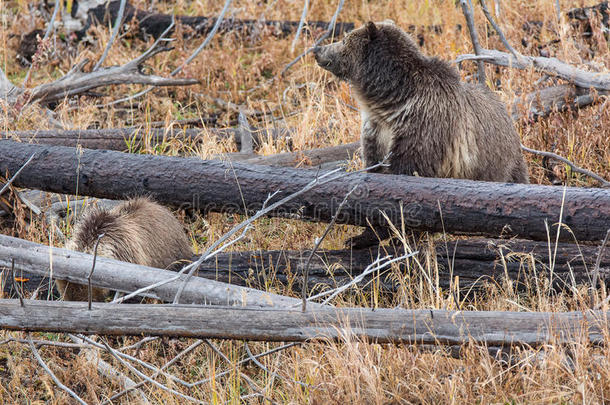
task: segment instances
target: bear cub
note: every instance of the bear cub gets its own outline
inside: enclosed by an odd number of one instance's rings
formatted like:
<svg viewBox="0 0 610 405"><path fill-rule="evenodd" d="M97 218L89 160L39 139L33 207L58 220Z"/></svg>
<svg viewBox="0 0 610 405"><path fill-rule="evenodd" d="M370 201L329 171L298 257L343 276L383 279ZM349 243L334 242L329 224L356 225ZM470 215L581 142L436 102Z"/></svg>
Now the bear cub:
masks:
<svg viewBox="0 0 610 405"><path fill-rule="evenodd" d="M342 41L315 48L313 52L319 66L333 73L336 77L349 83L360 106L362 120L361 143L365 166L377 164L389 154L388 167L379 167L375 171L394 174L418 175L424 177L448 177L487 181L528 183L528 171L520 147L520 139L502 101L486 86L461 82L457 71L448 63L437 58L425 56L407 33L394 24L368 22L365 26L351 32Z"/></svg>
<svg viewBox="0 0 610 405"><path fill-rule="evenodd" d="M89 207L75 226L72 238L65 245L66 249L92 254L99 235L104 234L98 243L98 256L164 269L178 261L192 258L192 247L182 225L169 210L146 197L138 197L122 203L110 210ZM67 301L88 301L88 286L56 279L56 285L61 296ZM110 291L100 288L92 288L92 301L103 301Z"/></svg>

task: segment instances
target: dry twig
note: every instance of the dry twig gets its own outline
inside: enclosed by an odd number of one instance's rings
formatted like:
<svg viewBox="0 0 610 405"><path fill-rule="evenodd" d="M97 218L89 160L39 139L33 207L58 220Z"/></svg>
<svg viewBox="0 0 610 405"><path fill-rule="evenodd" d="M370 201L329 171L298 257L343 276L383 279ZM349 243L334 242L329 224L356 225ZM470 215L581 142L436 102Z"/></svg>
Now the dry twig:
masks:
<svg viewBox="0 0 610 405"><path fill-rule="evenodd" d="M521 149L527 152L542 156L548 157L562 162L569 166L572 170L572 171L580 173L590 177L596 180L601 183L602 187L606 188L610 187L610 183L600 176L586 169L577 166L573 163L567 159L556 154L551 152L541 151L529 148L522 144L521 145Z"/></svg>
<svg viewBox="0 0 610 405"><path fill-rule="evenodd" d="M36 359L40 365L47 373L53 380L57 386L66 392L71 396L78 402L84 405L88 404L80 398L76 393L62 383L49 368L40 355L34 344L30 333L27 333L28 342L33 353Z"/></svg>
<svg viewBox="0 0 610 405"><path fill-rule="evenodd" d="M477 32L474 21L473 9L467 0L460 0L460 4L468 26L470 36L476 55L481 55L482 51L482 47L480 45ZM478 61L478 77L479 83L484 84L486 83L486 79L484 65L483 61Z"/></svg>

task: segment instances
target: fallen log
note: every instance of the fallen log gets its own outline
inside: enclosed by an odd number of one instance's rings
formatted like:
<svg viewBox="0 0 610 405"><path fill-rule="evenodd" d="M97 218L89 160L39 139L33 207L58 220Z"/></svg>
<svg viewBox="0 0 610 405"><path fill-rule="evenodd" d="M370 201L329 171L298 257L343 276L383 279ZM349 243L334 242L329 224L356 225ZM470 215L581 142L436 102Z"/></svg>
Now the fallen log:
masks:
<svg viewBox="0 0 610 405"><path fill-rule="evenodd" d="M10 269L14 260L14 269L18 275L23 272L87 285L93 259L92 255L58 248L54 248L0 234L0 267ZM152 297L167 302L172 302L177 290L187 275L178 275L174 272L115 260L97 256L94 272L91 277L91 285L129 293L148 286L160 284L142 295ZM302 303L299 300L253 289L231 285L194 276L187 284L181 296L181 302L198 304L275 306L287 308ZM52 276L50 272L52 260Z"/></svg>
<svg viewBox="0 0 610 405"><path fill-rule="evenodd" d="M356 187L337 218L337 222L356 225L383 225L387 223L384 214L395 224L402 223L415 230L489 236L512 235L535 240L548 240L547 224L555 236L555 225L560 219L573 233L561 232L559 238L564 240L601 241L610 227L610 189L563 188L537 185L496 183L454 179L423 178L398 175L355 173L349 176L338 175L287 202L267 215L327 222L335 215L338 206L348 192ZM0 173L15 173L32 154L37 154L13 185L67 194L82 195L122 200L129 196L147 194L164 204L217 212L257 212L271 192L278 191L272 202L300 191L320 175L314 171L199 160L190 158L129 154L118 152L26 144L0 139ZM238 194L238 183L242 192Z"/></svg>
<svg viewBox="0 0 610 405"><path fill-rule="evenodd" d="M579 246L560 242L555 253L555 246L551 245L551 257L548 243L517 240L473 239L438 243L435 248L435 256L439 265L438 273L432 276L443 291L455 286L455 278L459 278L459 286L465 290L481 286L492 279L499 283L507 278L518 288L523 289L534 285L544 279L548 280L553 267L552 286L558 290L590 282L594 266L600 248L594 246ZM229 283L256 287L267 286L272 280L301 291L303 273L310 251L247 251L223 253L198 267L198 276ZM404 254L403 248L386 247L357 250L318 251L312 258L309 265L308 292L319 291L344 285L360 274L379 256L391 255L396 257ZM400 274L375 274L364 279L357 287L369 285L373 279L386 291L395 292L399 286L425 279L419 269L407 268L406 263L399 263ZM610 247L606 247L600 262L600 278L610 285Z"/></svg>
<svg viewBox="0 0 610 405"><path fill-rule="evenodd" d="M485 62L500 66L521 69L535 68L542 72L568 81L579 87L586 89L594 88L601 91L610 91L610 73L606 72L590 72L573 66L553 57L519 55L518 59L513 54L495 50L481 49L479 55L467 54L458 56L455 62L459 63L466 60L481 60Z"/></svg>
<svg viewBox="0 0 610 405"><path fill-rule="evenodd" d="M217 128L197 129L189 128L185 129L143 128L114 128L108 129L62 130L0 131L0 137L5 138L40 144L74 147L78 145L88 149L101 149L119 151L125 151L131 148L141 147L146 141L155 144L174 139L185 141L196 142L202 139L203 135L207 133L222 139L233 139L239 149L241 145L241 134L239 129L230 128L222 129ZM260 145L263 140L289 137L292 132L288 129L263 129L251 131L254 145Z"/></svg>
<svg viewBox="0 0 610 405"><path fill-rule="evenodd" d="M120 6L120 0L110 1L100 5L98 1L90 1L80 0L77 5L82 10L75 16L68 14L64 16L64 20L68 19L70 23L66 27L80 27L76 33L79 38L83 37L92 23L106 25L115 23ZM237 32L243 35L251 35L266 29L272 34L281 37L288 35L295 31L299 25L299 21L287 21L231 18L221 23L219 29L220 33ZM173 16L169 14L153 13L138 9L128 2L125 6L124 15L124 22L136 21L142 35L151 35L156 39L170 26ZM192 29L196 35L208 35L216 21L216 17L178 15L174 18L179 23ZM354 23L348 22L337 22L335 28L335 35L339 35L354 30ZM308 21L305 26L311 30L316 31L326 30L330 22L322 21Z"/></svg>
<svg viewBox="0 0 610 405"><path fill-rule="evenodd" d="M548 116L552 111L566 111L570 109L578 109L592 104L599 99L599 95L609 95L610 91L593 91L589 89L568 85L557 85L537 90L528 94L523 98L517 97L513 103L512 114L512 119L516 121L523 117L518 107L522 104L529 107L525 114L526 118L534 120Z"/></svg>
<svg viewBox="0 0 610 405"><path fill-rule="evenodd" d="M233 307L138 304L125 305L94 303L90 311L83 302L26 301L23 308L17 300L2 299L0 303L0 328L32 332L76 333L102 335L160 336L268 341L307 341L316 339L340 341L351 334L378 343L392 343L461 345L473 342L490 346L503 346L518 345L535 347L545 344L583 342L601 344L607 341L607 319L610 314L602 311L552 313L544 312L461 311L346 308L321 308L305 311L276 308L237 308Z"/></svg>
<svg viewBox="0 0 610 405"><path fill-rule="evenodd" d="M599 271L600 279L610 286L610 246L600 254L598 246L578 246L574 244L560 243L556 248L552 243L549 256L549 243L518 240L484 239L469 239L436 244L435 253L438 269L429 275L441 289L447 291L458 287L465 291L483 286L490 281L501 283L507 279L518 289L534 289L541 286L540 282L551 281L553 288L558 291L578 285L590 283L598 253L601 257ZM221 253L199 266L196 276L231 284L263 289L277 282L299 294L302 290L302 278L310 251L274 251L242 251ZM405 254L402 248L385 247L357 250L318 251L309 262L308 291L312 294L344 285L360 274L379 256L391 255L395 257ZM373 281L383 291L394 292L402 285L428 281L419 269L400 263L398 268L400 273L391 272L367 276L355 286L366 289ZM24 290L30 293L38 289L42 295L47 295L49 286L44 276L25 272L17 274L17 280ZM13 285L8 279L3 283L6 296L15 297ZM456 286L456 276L459 282Z"/></svg>

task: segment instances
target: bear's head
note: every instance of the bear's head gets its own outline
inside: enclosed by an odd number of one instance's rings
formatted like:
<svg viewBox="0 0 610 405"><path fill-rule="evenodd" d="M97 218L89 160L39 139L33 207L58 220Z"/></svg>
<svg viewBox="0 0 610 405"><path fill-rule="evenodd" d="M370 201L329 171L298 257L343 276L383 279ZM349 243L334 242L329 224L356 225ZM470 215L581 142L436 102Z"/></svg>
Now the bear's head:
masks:
<svg viewBox="0 0 610 405"><path fill-rule="evenodd" d="M414 66L419 65L424 58L417 46L407 33L391 22L375 23L369 21L366 25L346 35L342 41L314 48L313 52L319 66L329 71L339 78L364 89L372 81L406 75Z"/></svg>

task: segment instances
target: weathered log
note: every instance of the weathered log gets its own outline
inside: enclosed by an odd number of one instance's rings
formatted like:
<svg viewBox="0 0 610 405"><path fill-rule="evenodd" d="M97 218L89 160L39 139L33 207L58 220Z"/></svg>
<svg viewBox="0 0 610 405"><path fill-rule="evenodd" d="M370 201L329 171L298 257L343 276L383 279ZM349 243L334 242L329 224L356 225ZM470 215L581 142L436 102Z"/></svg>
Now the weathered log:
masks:
<svg viewBox="0 0 610 405"><path fill-rule="evenodd" d="M551 245L551 258L549 258L549 243L516 240L482 239L470 239L436 244L436 258L439 264L438 275L433 277L444 290L455 284L455 278L459 277L459 287L468 290L492 279L499 283L507 277L518 288L531 287L541 280L550 278L550 268L553 267L552 285L558 290L589 282L599 250L597 246L578 246L573 244L561 243L556 247ZM310 251L252 251L223 253L198 268L198 276L234 284L257 287L267 285L272 279L301 291L303 273ZM317 291L333 288L346 284L359 274L379 256L389 255L398 256L404 253L403 248L386 247L357 250L318 251L310 261L308 291ZM374 274L364 279L358 286L369 285L373 278L377 278L377 284L387 291L395 291L399 285L423 278L419 269L409 271L403 262L400 266L401 277ZM608 286L610 279L610 247L606 247L600 262L600 276Z"/></svg>
<svg viewBox="0 0 610 405"><path fill-rule="evenodd" d="M54 279L60 279L86 285L94 256L83 253L54 248L0 234L0 267L10 270L13 260L16 274L24 272L50 278L51 261ZM175 281L160 285L141 295L150 296L168 302L172 302L177 290L186 276L171 271L153 268L100 257L97 257L95 268L91 278L92 285L128 293L171 279ZM300 300L248 288L231 285L194 276L188 283L181 296L181 302L202 304L275 306L287 308L300 304Z"/></svg>
<svg viewBox="0 0 610 405"><path fill-rule="evenodd" d="M582 24L583 28L584 34L589 36L593 34L595 30L591 25L593 20L590 18L596 15L602 19L599 22L601 30L606 34L610 33L610 8L608 0L595 5L587 7L575 8L569 10L565 13L569 19L573 20L578 24Z"/></svg>
<svg viewBox="0 0 610 405"><path fill-rule="evenodd" d="M435 248L438 271L431 278L437 280L438 287L444 290L457 287L454 280L459 279L459 287L465 291L482 286L492 280L499 283L508 278L517 289L535 288L541 280L551 278L550 268L553 267L552 286L557 290L590 282L599 247L559 243L555 254L555 245L551 245L551 258L548 243L519 240L484 239L469 239L437 244ZM310 251L275 251L246 251L222 253L200 265L196 274L200 277L237 285L263 289L271 283L277 282L299 293L302 289L302 276ZM358 275L380 255L403 255L402 248L385 247L357 250L318 251L309 263L308 291L313 293L345 285ZM357 286L361 288L370 285L372 280L382 291L395 292L399 286L421 280L426 281L419 269L410 271L402 262L399 266L400 274L383 273L380 277L377 273L364 278ZM48 291L48 283L42 276L26 272L17 274L24 291L32 292L37 289L45 296ZM606 247L600 262L600 279L610 286L610 247ZM12 282L4 281L4 292L14 298Z"/></svg>
<svg viewBox="0 0 610 405"><path fill-rule="evenodd" d="M565 111L569 109L578 109L592 104L597 100L599 95L605 95L610 94L610 91L593 91L589 89L567 85L557 85L537 90L528 94L523 98L517 97L513 103L513 110L512 117L514 121L518 120L522 117L518 107L521 104L527 105L528 109L525 115L528 119L536 120L547 116L554 111Z"/></svg>
<svg viewBox="0 0 610 405"><path fill-rule="evenodd" d="M406 226L416 230L490 236L513 235L536 240L548 240L547 225L556 233L555 225L561 217L563 224L571 228L573 234L563 231L559 238L570 241L574 237L581 241L601 241L610 227L610 189L563 188L537 185L496 183L454 179L439 179L394 175L357 173L325 182L287 202L268 214L324 222L332 219L340 202L351 189L356 188L337 217L337 222L358 225L383 225L387 223L383 212L395 225L405 221ZM68 194L77 194L105 198L120 199L139 194L147 194L164 204L194 208L203 211L231 212L258 211L270 192L278 191L273 202L302 190L320 175L316 171L201 160L190 158L129 154L119 152L24 144L8 140L0 140L0 173L15 173L34 152L35 157L14 184L18 186Z"/></svg>
<svg viewBox="0 0 610 405"><path fill-rule="evenodd" d="M271 341L306 341L314 339L342 340L346 333L380 343L392 343L461 345L474 342L491 346L525 345L534 347L549 343L591 342L598 345L607 341L607 319L610 314L602 311L552 313L538 312L463 311L344 308L321 308L305 311L276 308L243 308L216 306L196 306L143 304L123 305L95 303L89 311L85 302L25 301L25 307L21 307L19 301L2 299L0 303L0 328L11 330L108 335L143 335Z"/></svg>
<svg viewBox="0 0 610 405"><path fill-rule="evenodd" d="M481 49L479 55L467 54L459 56L456 60L457 63L467 60L481 60L485 62L500 66L524 69L535 68L542 72L568 81L579 87L587 89L594 88L601 91L610 91L610 73L606 72L590 72L573 66L554 57L550 57L519 55L518 60L513 54L495 50Z"/></svg>
<svg viewBox="0 0 610 405"><path fill-rule="evenodd" d="M231 18L222 22L219 28L220 33L233 32L238 32L244 35L250 35L266 29L274 35L281 37L288 35L296 30L299 25L299 21L289 21L246 19L239 19ZM157 13L153 13L136 8L127 2L124 13L124 21L128 22L135 20L143 34L150 35L157 39L170 25L173 15ZM81 0L77 7L93 7L86 10L87 21L75 21L75 25L79 22L83 28L75 33L81 38L92 23L114 24L118 15L120 0L110 1L101 5L97 2L89 2ZM180 23L193 29L196 35L205 35L209 33L216 21L216 17L194 16L185 16L179 15L174 18ZM335 35L339 35L354 29L354 23L346 22L337 22L335 28ZM326 30L330 23L323 21L309 21L305 26L312 30ZM70 15L63 17L77 20ZM81 11L80 15L84 15Z"/></svg>
<svg viewBox="0 0 610 405"><path fill-rule="evenodd" d="M113 129L60 130L5 131L0 133L1 138L14 139L40 144L74 147L78 145L90 149L102 149L120 151L124 151L128 149L141 146L147 141L153 144L162 142L171 139L177 139L195 142L201 139L205 132L220 138L229 138L234 140L239 149L241 145L241 137L238 129L231 128L221 129L217 128L195 129L131 128L115 128ZM263 129L252 131L254 145L259 145L266 139L277 139L283 137L289 137L292 132L288 129Z"/></svg>

